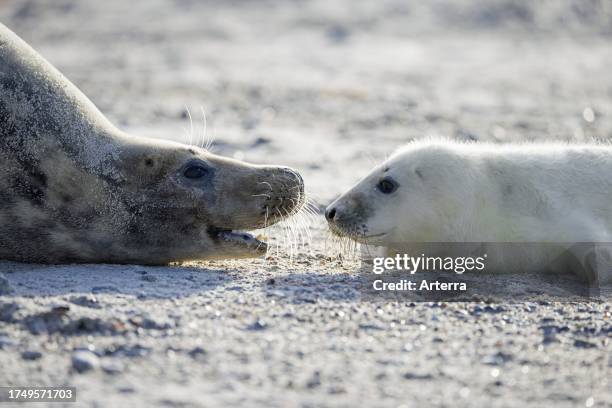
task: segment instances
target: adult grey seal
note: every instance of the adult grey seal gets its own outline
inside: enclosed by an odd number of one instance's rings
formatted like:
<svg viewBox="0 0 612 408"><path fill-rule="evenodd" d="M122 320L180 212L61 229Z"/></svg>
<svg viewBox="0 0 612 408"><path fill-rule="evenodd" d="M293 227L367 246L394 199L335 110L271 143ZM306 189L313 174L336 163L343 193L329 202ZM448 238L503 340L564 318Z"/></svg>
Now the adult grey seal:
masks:
<svg viewBox="0 0 612 408"><path fill-rule="evenodd" d="M270 225L297 212L303 204L303 182L298 173L286 167L254 165L218 156L197 147L129 135L114 127L90 100L49 63L9 29L0 23L0 259L42 263L125 263L158 264L187 260L252 257L265 253L267 245L247 233L233 230L251 230Z"/></svg>

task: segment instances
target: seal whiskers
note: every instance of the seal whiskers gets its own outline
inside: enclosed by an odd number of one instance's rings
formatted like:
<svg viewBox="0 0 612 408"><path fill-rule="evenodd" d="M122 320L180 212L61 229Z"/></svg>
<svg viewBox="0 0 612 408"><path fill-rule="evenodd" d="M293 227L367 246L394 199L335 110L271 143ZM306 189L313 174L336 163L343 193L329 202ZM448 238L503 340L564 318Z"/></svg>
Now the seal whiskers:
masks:
<svg viewBox="0 0 612 408"><path fill-rule="evenodd" d="M282 250L287 252L289 256L289 262L292 263L296 255L302 250L307 249L309 252L312 241L311 229L314 224L311 212L314 205L311 198L305 193L298 197L289 199L294 206L298 203L303 203L296 213L286 209L275 209L274 218L283 218L277 224L272 227L266 226L263 231L263 234L270 237L267 257L275 256L279 256ZM268 213L265 218L269 218Z"/></svg>

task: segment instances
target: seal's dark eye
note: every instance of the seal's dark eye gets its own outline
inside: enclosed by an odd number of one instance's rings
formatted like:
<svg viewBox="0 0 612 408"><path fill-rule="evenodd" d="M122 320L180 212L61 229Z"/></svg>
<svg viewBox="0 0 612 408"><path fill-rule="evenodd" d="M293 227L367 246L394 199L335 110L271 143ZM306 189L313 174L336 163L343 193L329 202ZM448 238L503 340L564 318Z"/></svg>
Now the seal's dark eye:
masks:
<svg viewBox="0 0 612 408"><path fill-rule="evenodd" d="M398 187L397 183L392 179L388 177L379 181L377 185L378 190L384 194L390 194L394 192Z"/></svg>
<svg viewBox="0 0 612 408"><path fill-rule="evenodd" d="M204 177L208 172L207 168L201 165L190 165L184 170L183 174L186 178L195 179Z"/></svg>

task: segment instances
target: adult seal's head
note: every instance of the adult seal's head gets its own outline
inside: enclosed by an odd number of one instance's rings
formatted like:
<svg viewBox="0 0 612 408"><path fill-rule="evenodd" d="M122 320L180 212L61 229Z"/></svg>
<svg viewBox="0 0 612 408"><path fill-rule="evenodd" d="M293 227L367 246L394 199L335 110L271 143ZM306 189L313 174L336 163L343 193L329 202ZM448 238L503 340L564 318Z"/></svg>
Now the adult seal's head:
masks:
<svg viewBox="0 0 612 408"><path fill-rule="evenodd" d="M158 264L186 260L250 257L265 253L266 245L247 233L236 231L261 228L297 212L303 204L303 181L296 172L286 167L254 165L218 156L196 147L128 135L115 128L80 91L29 46L6 27L0 24L0 259L42 263L101 262Z"/></svg>

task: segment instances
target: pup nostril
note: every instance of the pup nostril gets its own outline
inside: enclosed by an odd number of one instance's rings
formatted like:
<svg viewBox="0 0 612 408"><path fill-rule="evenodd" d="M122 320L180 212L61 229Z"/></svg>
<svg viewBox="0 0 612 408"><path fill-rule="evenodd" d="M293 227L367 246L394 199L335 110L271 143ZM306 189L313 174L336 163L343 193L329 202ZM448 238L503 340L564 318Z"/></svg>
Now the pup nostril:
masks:
<svg viewBox="0 0 612 408"><path fill-rule="evenodd" d="M328 221L332 221L334 218L336 214L336 209L334 208L330 208L332 209L327 209L325 213L326 218Z"/></svg>

